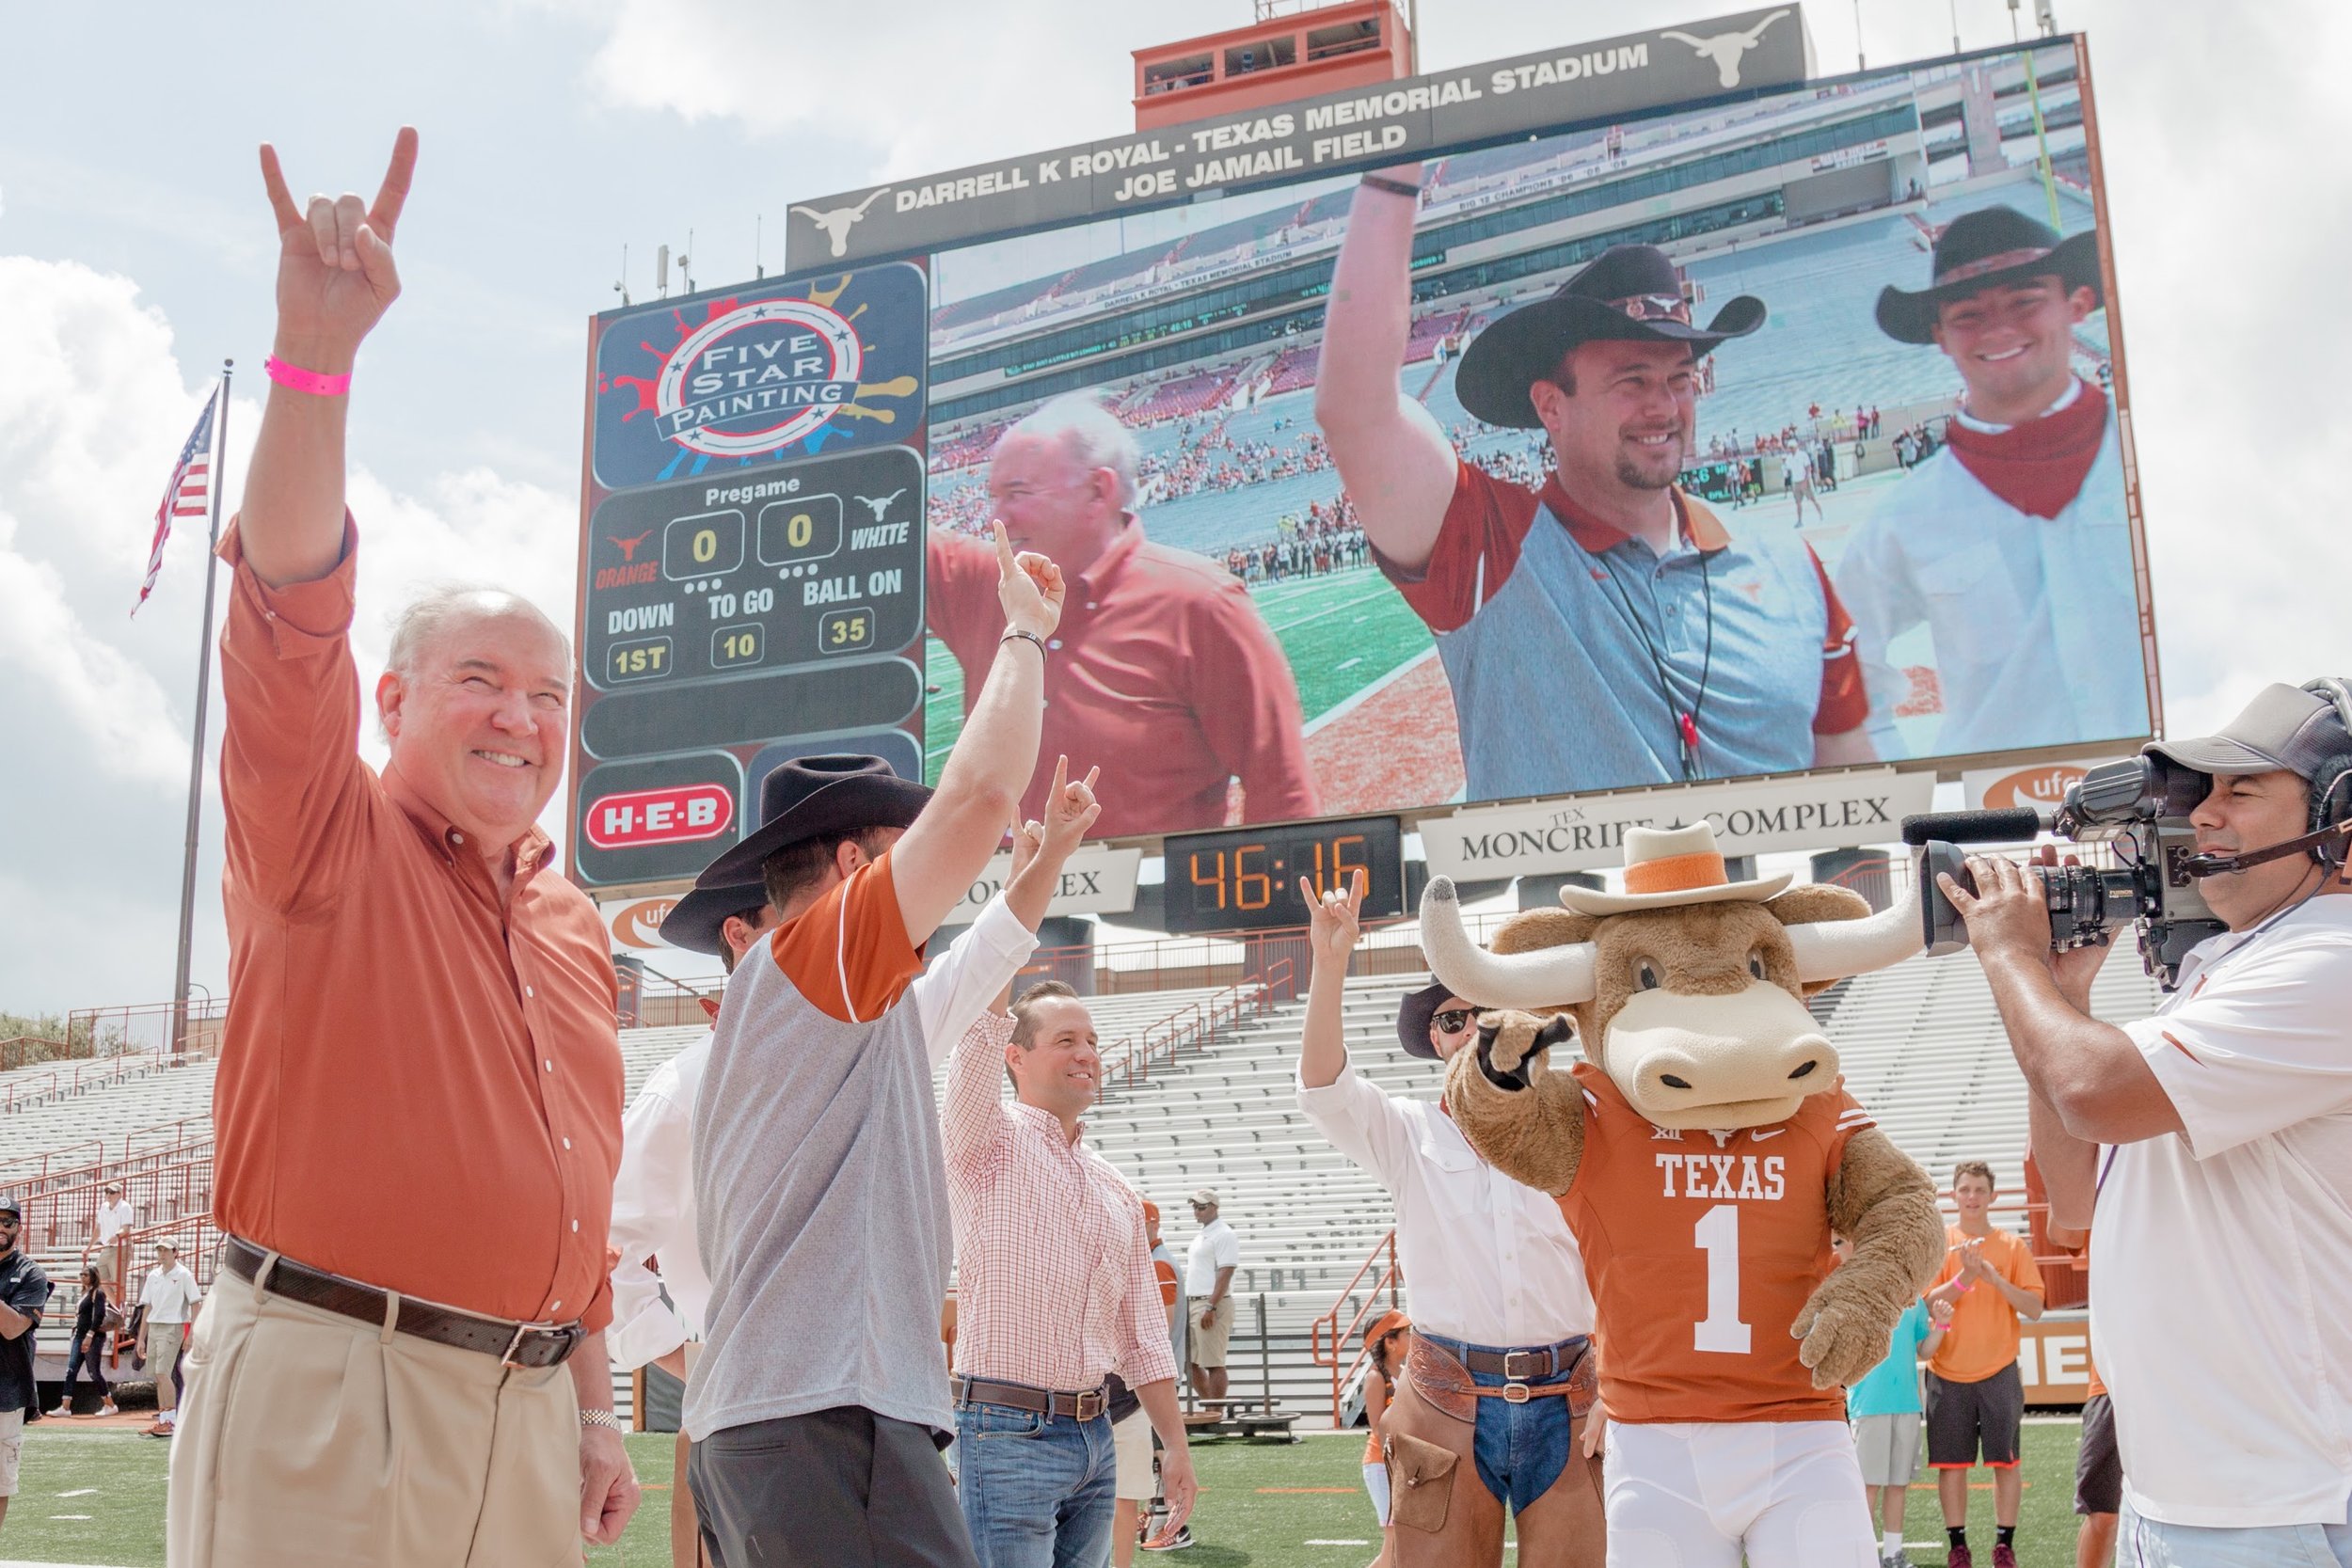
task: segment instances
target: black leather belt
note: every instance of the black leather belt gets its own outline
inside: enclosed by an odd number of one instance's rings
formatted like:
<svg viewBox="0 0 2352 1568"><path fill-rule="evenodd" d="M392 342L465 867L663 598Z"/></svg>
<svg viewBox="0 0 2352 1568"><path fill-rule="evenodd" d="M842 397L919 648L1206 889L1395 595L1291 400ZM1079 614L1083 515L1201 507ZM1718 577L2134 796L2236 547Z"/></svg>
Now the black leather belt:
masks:
<svg viewBox="0 0 2352 1568"><path fill-rule="evenodd" d="M1102 1386L1080 1392L1059 1392L957 1375L952 1381L958 1404L979 1402L998 1404L1045 1415L1089 1420L1107 1413L1107 1390Z"/></svg>
<svg viewBox="0 0 2352 1568"><path fill-rule="evenodd" d="M1468 1348L1453 1353L1470 1371L1506 1377L1520 1382L1545 1382L1574 1368L1589 1342L1581 1338L1552 1346L1498 1352Z"/></svg>
<svg viewBox="0 0 2352 1568"><path fill-rule="evenodd" d="M485 1317L404 1296L399 1299L394 1331L434 1342L489 1355L511 1367L536 1369L557 1366L568 1358L584 1336L579 1323L525 1323ZM268 1273L267 1292L378 1327L385 1322L390 1292L301 1264L281 1255ZM268 1254L239 1238L225 1237L220 1260L230 1273L254 1282Z"/></svg>

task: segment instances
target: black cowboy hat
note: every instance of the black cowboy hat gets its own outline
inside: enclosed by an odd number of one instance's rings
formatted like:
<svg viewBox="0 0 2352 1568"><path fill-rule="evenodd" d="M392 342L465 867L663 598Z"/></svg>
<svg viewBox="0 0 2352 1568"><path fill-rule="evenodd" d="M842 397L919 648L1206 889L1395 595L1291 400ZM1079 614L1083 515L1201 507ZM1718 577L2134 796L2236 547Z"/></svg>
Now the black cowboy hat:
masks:
<svg viewBox="0 0 2352 1568"><path fill-rule="evenodd" d="M1551 378L1567 350L1585 341L1622 341L1688 343L1699 358L1726 340L1754 332L1766 321L1767 308L1750 294L1732 297L1704 329L1692 325L1676 267L1661 250L1645 245L1619 245L1609 249L1573 276L1550 297L1514 310L1489 325L1466 347L1456 374L1455 394L1469 413L1488 423L1516 429L1541 426L1528 392L1534 380Z"/></svg>
<svg viewBox="0 0 2352 1568"><path fill-rule="evenodd" d="M694 888L674 905L658 928L661 939L673 946L707 955L721 956L724 945L723 928L727 918L758 909L768 901L765 884L755 882Z"/></svg>
<svg viewBox="0 0 2352 1568"><path fill-rule="evenodd" d="M928 786L899 777L883 759L872 755L842 753L807 756L787 761L767 775L761 785L761 827L712 862L696 880L696 889L758 882L763 861L782 847L821 834L911 825L932 793Z"/></svg>
<svg viewBox="0 0 2352 1568"><path fill-rule="evenodd" d="M1963 214L1947 225L1932 248L1931 287L1915 293L1884 287L1876 304L1876 320L1883 332L1901 342L1931 344L1941 304L1993 287L2016 284L2032 277L2058 275L2067 290L2090 287L2097 304L2105 304L2094 230L2062 239L2054 229L2009 206L1999 205Z"/></svg>
<svg viewBox="0 0 2352 1568"><path fill-rule="evenodd" d="M1438 1054L1429 1037L1433 1019L1447 999L1456 994L1442 981L1404 996L1397 1019L1397 1032L1400 1044L1408 1054L1429 1060L1438 1060Z"/></svg>

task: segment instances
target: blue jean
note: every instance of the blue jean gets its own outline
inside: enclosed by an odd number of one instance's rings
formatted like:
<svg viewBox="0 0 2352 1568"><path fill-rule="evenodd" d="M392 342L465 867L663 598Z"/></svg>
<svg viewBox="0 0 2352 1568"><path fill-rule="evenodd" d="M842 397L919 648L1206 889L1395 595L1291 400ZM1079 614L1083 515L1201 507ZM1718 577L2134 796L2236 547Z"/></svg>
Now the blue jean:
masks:
<svg viewBox="0 0 2352 1568"><path fill-rule="evenodd" d="M1472 1449L1479 1477L1489 1492L1518 1513L1544 1496L1559 1479L1573 1454L1572 1414L1568 1398L1552 1396L1531 1399L1521 1404L1485 1397L1478 1401ZM1511 1347L1472 1346L1461 1341L1423 1334L1427 1340L1458 1359L1469 1350L1501 1352ZM1478 1386L1503 1387L1511 1381L1500 1373L1472 1372L1471 1379ZM1568 1381L1577 1370L1573 1365L1549 1378L1529 1380L1529 1386L1543 1387Z"/></svg>
<svg viewBox="0 0 2352 1568"><path fill-rule="evenodd" d="M2125 1498L2117 1531L2117 1568L2352 1568L2352 1523L2235 1528L2216 1528L2166 1524L2140 1518Z"/></svg>
<svg viewBox="0 0 2352 1568"><path fill-rule="evenodd" d="M1116 1486L1115 1442L1107 1415L1082 1422L992 1403L971 1402L957 1410L958 1493L979 1568L1097 1568L1109 1560Z"/></svg>

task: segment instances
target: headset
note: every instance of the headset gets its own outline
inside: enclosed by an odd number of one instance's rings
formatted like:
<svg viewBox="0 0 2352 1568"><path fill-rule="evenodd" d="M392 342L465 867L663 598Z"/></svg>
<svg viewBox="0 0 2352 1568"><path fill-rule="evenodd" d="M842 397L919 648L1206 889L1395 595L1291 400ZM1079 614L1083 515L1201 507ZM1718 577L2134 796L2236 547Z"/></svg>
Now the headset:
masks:
<svg viewBox="0 0 2352 1568"><path fill-rule="evenodd" d="M2236 872L2302 851L2325 870L2352 880L2345 871L2348 847L2352 847L2352 749L2346 749L2321 764L2309 781L2310 809L2305 834L2261 849L2230 856L2201 854L2188 857L2181 867L2193 877L2200 878ZM2324 677L2304 683L2301 689L2331 704L2347 735L2352 735L2352 685L2340 677Z"/></svg>

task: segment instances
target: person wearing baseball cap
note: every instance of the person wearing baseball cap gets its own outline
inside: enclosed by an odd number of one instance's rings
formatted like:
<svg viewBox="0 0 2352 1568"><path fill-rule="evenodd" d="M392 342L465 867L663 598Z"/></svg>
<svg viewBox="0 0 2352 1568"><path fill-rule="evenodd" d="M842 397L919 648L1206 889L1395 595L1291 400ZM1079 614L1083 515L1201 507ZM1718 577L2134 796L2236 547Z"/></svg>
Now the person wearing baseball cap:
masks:
<svg viewBox="0 0 2352 1568"><path fill-rule="evenodd" d="M1994 205L1953 218L1935 243L1926 289L1883 289L1876 311L1879 327L1896 341L1942 351L1963 388L1941 449L1904 476L1854 534L1839 562L1836 588L1854 617L1855 648L1869 697L1871 737L1879 756L1946 755L2140 736L2150 726L2119 422L2102 388L2075 372L2076 330L2106 304L2097 233L2088 230L2067 236L2008 205ZM1927 628L1944 716L1931 732L1907 743L1896 727L1896 707L1912 697L1914 683L1889 646L1921 626Z"/></svg>
<svg viewBox="0 0 2352 1568"><path fill-rule="evenodd" d="M87 1259L99 1270L102 1281L109 1291L119 1291L122 1273L123 1245L118 1241L135 1220L135 1211L125 1196L122 1182L111 1180L103 1188L102 1200L93 1212Z"/></svg>
<svg viewBox="0 0 2352 1568"><path fill-rule="evenodd" d="M1006 629L934 792L872 756L819 755L786 762L761 783L760 826L710 864L699 886L763 882L775 923L729 979L691 1125L698 1236L712 1289L682 1412L692 1445L688 1476L714 1561L889 1560L971 1565L974 1550L940 1452L954 1428L935 1316L951 1267L950 1221L932 1074L950 1046L1034 951L1036 936L1017 920L978 931L952 986L917 990L929 940L965 898L1001 843L1036 760L1043 705L1043 670L1066 591L1061 570L1040 555L1016 554L1000 523L994 532Z"/></svg>
<svg viewBox="0 0 2352 1568"><path fill-rule="evenodd" d="M1789 521L1749 511L1733 526L1677 484L1693 463L1703 363L1718 347L1758 331L1769 314L1761 299L1735 295L1702 322L1674 260L1654 245L1623 243L1594 255L1547 296L1504 312L1471 338L1454 374L1456 396L1478 420L1548 439L1552 467L1536 489L1511 483L1463 458L1437 420L1398 379L1412 328L1412 265L1421 165L1367 175L1354 199L1334 273L1316 383L1315 417L1381 570L1431 629L1453 692L1469 800L1547 795L1868 761L1866 695L1849 644L1850 622L1811 546ZM1530 722L1541 714L1574 715L1574 723Z"/></svg>
<svg viewBox="0 0 2352 1568"><path fill-rule="evenodd" d="M1227 1354L1234 1312L1230 1293L1241 1252L1237 1233L1219 1216L1219 1196L1216 1190L1204 1186L1190 1194L1189 1206L1199 1229L1187 1250L1184 1289L1190 1304L1186 1340L1189 1382L1197 1397L1212 1401L1224 1399L1228 1388Z"/></svg>
<svg viewBox="0 0 2352 1568"><path fill-rule="evenodd" d="M1499 1568L1506 1512L1516 1517L1519 1563L1538 1568L1599 1568L1607 1554L1599 1465L1588 1451L1588 1422L1597 1417L1593 1304L1581 1252L1551 1196L1518 1183L1480 1159L1438 1101L1383 1091L1360 1075L1344 1044L1342 1019L1345 975L1359 935L1360 874L1350 887L1320 893L1302 880L1313 958L1296 1090L1300 1109L1335 1148L1379 1180L1395 1200L1397 1261L1412 1299L1413 1351L1393 1379L1382 1420L1382 1451L1391 1502L1390 1568ZM1477 1009L1439 982L1407 994L1398 1011L1397 1043L1408 1056L1441 1063L1478 1038Z"/></svg>
<svg viewBox="0 0 2352 1568"><path fill-rule="evenodd" d="M2332 1323L2330 1283L2352 1276L2352 895L2344 851L2352 825L2352 692L2340 679L2268 687L2218 733L2150 744L2143 754L2203 792L2188 817L2199 855L2185 866L2225 931L2192 947L2155 1015L2119 1026L2092 1017L2090 994L2105 948L2051 952L2047 901L2038 880L2008 861L1973 857L1974 895L1947 876L1942 885L1963 915L2029 1089L2032 1152L2047 1186L2053 1227L2091 1232L2093 1356L2109 1391L2124 1477L2118 1560L2240 1566L2311 1559L2352 1562L2352 1477L2343 1441L2352 1424L2352 1347Z"/></svg>

